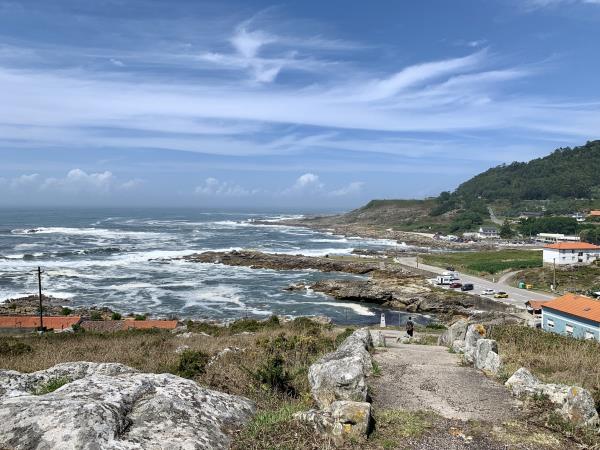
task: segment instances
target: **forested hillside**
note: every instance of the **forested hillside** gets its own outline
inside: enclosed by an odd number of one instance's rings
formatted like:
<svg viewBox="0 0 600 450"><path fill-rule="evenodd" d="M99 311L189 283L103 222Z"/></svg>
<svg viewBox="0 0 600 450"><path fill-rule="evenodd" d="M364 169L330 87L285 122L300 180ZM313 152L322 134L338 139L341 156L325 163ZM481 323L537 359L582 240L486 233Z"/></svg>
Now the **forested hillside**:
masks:
<svg viewBox="0 0 600 450"><path fill-rule="evenodd" d="M596 140L579 147L558 149L548 156L532 160L528 162L517 162L492 168L472 178L459 186L454 193L461 197L480 197L488 201L501 200L508 200L514 202L520 200L539 200L555 198L600 198L600 141Z"/></svg>

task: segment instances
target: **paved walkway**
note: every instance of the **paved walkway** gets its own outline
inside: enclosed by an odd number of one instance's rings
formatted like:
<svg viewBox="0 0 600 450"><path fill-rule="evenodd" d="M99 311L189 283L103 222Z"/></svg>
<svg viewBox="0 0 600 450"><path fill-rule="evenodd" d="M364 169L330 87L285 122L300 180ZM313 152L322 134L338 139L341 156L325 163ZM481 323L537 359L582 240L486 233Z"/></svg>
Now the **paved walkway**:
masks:
<svg viewBox="0 0 600 450"><path fill-rule="evenodd" d="M485 289L492 289L496 291L503 291L508 293L509 297L505 299L496 299L492 296L488 296L493 300L519 307L525 308L525 302L532 299L550 300L556 297L556 295L521 289L512 286L507 283L509 276L503 276L494 282L478 277L460 273L460 283L472 283L475 290L463 292L472 295L478 295ZM420 262L417 268L437 274L441 274L447 270L439 267L427 265ZM404 257L402 258L396 258L397 262L409 267L417 267L416 257Z"/></svg>
<svg viewBox="0 0 600 450"><path fill-rule="evenodd" d="M507 420L514 420L520 414L515 401L503 385L486 377L478 370L460 364L460 357L456 354L449 353L446 347L411 344L395 344L395 333L383 332L388 336L386 349L376 353L375 358L382 370L382 376L372 378L370 382L374 392L374 406L384 409L431 410L448 419L493 421L500 423Z"/></svg>

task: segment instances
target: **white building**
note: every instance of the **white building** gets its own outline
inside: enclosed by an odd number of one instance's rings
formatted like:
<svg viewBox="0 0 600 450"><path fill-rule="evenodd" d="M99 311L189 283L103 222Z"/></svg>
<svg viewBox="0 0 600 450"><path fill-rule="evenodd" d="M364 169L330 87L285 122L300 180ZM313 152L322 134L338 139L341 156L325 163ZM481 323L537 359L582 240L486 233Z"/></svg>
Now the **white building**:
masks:
<svg viewBox="0 0 600 450"><path fill-rule="evenodd" d="M583 265L590 264L597 259L600 259L600 246L581 242L560 242L548 245L543 248L543 264L569 265Z"/></svg>
<svg viewBox="0 0 600 450"><path fill-rule="evenodd" d="M550 243L567 241L572 242L576 242L580 241L580 236L570 236L562 234L556 233L538 233L536 236L536 240L542 242Z"/></svg>
<svg viewBox="0 0 600 450"><path fill-rule="evenodd" d="M499 232L497 228L493 227L480 227L478 232L480 238L498 238L499 236Z"/></svg>

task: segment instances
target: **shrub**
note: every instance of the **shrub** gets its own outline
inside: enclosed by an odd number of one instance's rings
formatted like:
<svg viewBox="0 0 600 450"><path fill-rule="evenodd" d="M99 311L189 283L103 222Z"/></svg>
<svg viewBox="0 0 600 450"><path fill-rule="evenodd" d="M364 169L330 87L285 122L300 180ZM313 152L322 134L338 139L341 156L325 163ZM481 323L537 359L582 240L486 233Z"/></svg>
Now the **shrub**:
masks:
<svg viewBox="0 0 600 450"><path fill-rule="evenodd" d="M204 322L195 322L189 319L186 324L188 330L197 333L206 333L212 336L219 336L223 335L227 328L213 324Z"/></svg>
<svg viewBox="0 0 600 450"><path fill-rule="evenodd" d="M147 317L145 314L137 314L134 316L134 320L139 321L145 321Z"/></svg>
<svg viewBox="0 0 600 450"><path fill-rule="evenodd" d="M67 307L63 307L61 310L61 315L67 316L71 314L72 312L72 310L71 309Z"/></svg>
<svg viewBox="0 0 600 450"><path fill-rule="evenodd" d="M38 386L34 393L36 395L42 395L51 393L72 381L67 377L57 377L55 378L50 378L44 383Z"/></svg>
<svg viewBox="0 0 600 450"><path fill-rule="evenodd" d="M17 356L32 352L33 350L31 346L22 342L14 341L2 340L0 343L0 355L13 356Z"/></svg>
<svg viewBox="0 0 600 450"><path fill-rule="evenodd" d="M90 320L95 321L102 321L103 319L102 315L100 312L96 311L92 311L90 315Z"/></svg>
<svg viewBox="0 0 600 450"><path fill-rule="evenodd" d="M252 372L253 377L259 382L270 387L271 389L295 396L295 390L290 382L291 378L284 366L284 359L279 355L275 355L267 358L261 366L256 371Z"/></svg>
<svg viewBox="0 0 600 450"><path fill-rule="evenodd" d="M444 330L448 328L443 324L438 322L433 322L428 324L427 324L425 328L427 329L438 330Z"/></svg>
<svg viewBox="0 0 600 450"><path fill-rule="evenodd" d="M319 333L322 329L322 325L307 317L298 317L293 320L290 325L292 329L306 333L314 334Z"/></svg>
<svg viewBox="0 0 600 450"><path fill-rule="evenodd" d="M113 312L111 316L111 319L114 320L120 320L122 319L122 315L121 314L117 312Z"/></svg>
<svg viewBox="0 0 600 450"><path fill-rule="evenodd" d="M176 373L180 376L186 378L192 378L205 372L206 367L211 357L206 353L201 351L185 350L180 356L178 367Z"/></svg>

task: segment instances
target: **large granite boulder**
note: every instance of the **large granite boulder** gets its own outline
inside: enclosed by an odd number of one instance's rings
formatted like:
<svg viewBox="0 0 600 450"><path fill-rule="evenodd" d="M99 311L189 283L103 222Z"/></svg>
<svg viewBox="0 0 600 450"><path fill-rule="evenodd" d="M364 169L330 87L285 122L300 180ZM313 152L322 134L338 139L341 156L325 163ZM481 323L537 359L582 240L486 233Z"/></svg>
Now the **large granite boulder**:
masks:
<svg viewBox="0 0 600 450"><path fill-rule="evenodd" d="M151 449L224 449L229 447L230 439L224 430L244 425L252 416L255 408L251 400L206 389L192 381L168 374L152 374L142 373L121 364L75 362L60 364L49 369L28 374L11 371L0 371L0 448L23 449ZM58 388L52 391L51 384Z"/></svg>
<svg viewBox="0 0 600 450"><path fill-rule="evenodd" d="M496 340L486 339L477 339L476 349L474 355L474 366L479 369L489 374L494 375L498 374L501 364L500 358L498 354L498 348Z"/></svg>
<svg viewBox="0 0 600 450"><path fill-rule="evenodd" d="M589 391L577 386L569 386L561 384L549 384L543 383L539 380L528 370L522 367L515 372L507 381L505 385L510 388L513 394L520 397L525 396L543 396L556 406L556 410L566 419L578 426L592 426L597 427L600 423L598 413L595 408L594 400Z"/></svg>
<svg viewBox="0 0 600 450"><path fill-rule="evenodd" d="M487 333L486 327L481 324L472 324L467 327L464 342L464 358L466 362L470 363L474 363L475 352L477 347L477 342L478 340L486 337Z"/></svg>
<svg viewBox="0 0 600 450"><path fill-rule="evenodd" d="M350 336L333 352L326 355L310 366L308 376L313 397L321 409L329 407L335 400L347 400L359 402L365 402L368 397L367 391L366 376L370 374L372 369L372 359L368 350L372 347L371 335L367 327L356 331Z"/></svg>
<svg viewBox="0 0 600 450"><path fill-rule="evenodd" d="M319 434L330 436L338 444L348 439L365 437L369 432L371 425L371 405L367 402L341 401L335 401L327 408L323 410L311 410L297 413L293 416L298 420L311 424Z"/></svg>
<svg viewBox="0 0 600 450"><path fill-rule="evenodd" d="M375 330L371 331L371 335L373 346L374 347L386 347L386 343L385 336L383 332L384 331Z"/></svg>
<svg viewBox="0 0 600 450"><path fill-rule="evenodd" d="M452 347L456 340L464 341L467 330L468 325L468 321L464 319L460 319L454 323L443 332L438 339L438 345L448 347Z"/></svg>

